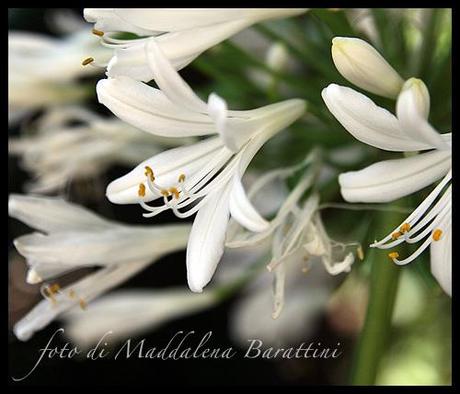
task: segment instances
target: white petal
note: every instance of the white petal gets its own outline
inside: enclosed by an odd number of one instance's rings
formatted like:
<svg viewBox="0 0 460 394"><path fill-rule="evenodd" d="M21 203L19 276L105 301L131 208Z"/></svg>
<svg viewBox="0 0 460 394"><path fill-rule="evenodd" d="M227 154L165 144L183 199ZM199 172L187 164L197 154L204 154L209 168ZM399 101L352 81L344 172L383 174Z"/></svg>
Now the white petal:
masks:
<svg viewBox="0 0 460 394"><path fill-rule="evenodd" d="M156 42L155 38L150 38L146 44L146 54L149 66L154 76L155 81L159 87L170 100L177 105L189 110L202 113L207 113L207 104L201 100L179 75Z"/></svg>
<svg viewBox="0 0 460 394"><path fill-rule="evenodd" d="M176 185L181 174L185 175L187 179L206 164L210 160L214 154L218 154L222 147L221 140L218 137L205 140L188 146L184 146L164 151L143 162L130 172L122 177L110 183L107 188L106 193L107 197L112 203L121 204L129 204L136 203L141 199L138 195L139 184L146 183L145 168L147 165L153 170L155 177L155 182L163 188L168 188ZM159 194L153 194L147 186L146 189L146 194L142 201L150 201L161 196Z"/></svg>
<svg viewBox="0 0 460 394"><path fill-rule="evenodd" d="M332 41L332 55L334 63L338 70L344 77L357 86L370 92L383 96L391 98L395 98L398 94L403 84L403 80L399 75L377 51L369 44L363 40L355 38L341 37L335 37Z"/></svg>
<svg viewBox="0 0 460 394"><path fill-rule="evenodd" d="M84 18L89 22L95 23L95 29L105 32L129 32L140 35L147 35L155 33L155 32L149 29L144 29L123 19L116 13L114 8L85 8L83 14Z"/></svg>
<svg viewBox="0 0 460 394"><path fill-rule="evenodd" d="M65 332L74 342L82 348L86 348L97 343L104 334L110 331L112 332L108 338L112 343L139 334L148 330L153 330L165 323L174 319L191 314L211 306L216 302L215 294L211 291L200 294L191 294L186 288L169 288L162 290L119 290L101 298L90 304L86 310L82 311L74 309L62 316L66 323Z"/></svg>
<svg viewBox="0 0 460 394"><path fill-rule="evenodd" d="M208 109L209 115L212 119L220 136L227 147L234 152L238 151L240 147L236 142L232 135L229 135L228 130L227 120L228 112L227 105L224 99L223 99L216 94L215 93L211 93L208 100Z"/></svg>
<svg viewBox="0 0 460 394"><path fill-rule="evenodd" d="M226 186L219 190L215 190L212 195L208 195L208 201L198 212L194 221L187 248L187 274L188 284L191 290L195 292L201 292L211 279L222 255L224 251L224 245L229 216L229 198L232 182L228 182Z"/></svg>
<svg viewBox="0 0 460 394"><path fill-rule="evenodd" d="M145 47L146 41L135 44L131 44L129 47L123 48L115 48L114 53L107 67L107 75L110 77L115 77L126 76L139 81L148 82L154 79L154 75L151 70L148 63L145 51ZM200 53L200 51L189 56L175 57L167 55L174 69L180 70L193 61Z"/></svg>
<svg viewBox="0 0 460 394"><path fill-rule="evenodd" d="M443 233L441 239L438 241L433 241L430 248L431 258L430 256L431 264L431 271L433 275L437 280L445 292L450 296L452 296L452 238L451 223L443 229Z"/></svg>
<svg viewBox="0 0 460 394"><path fill-rule="evenodd" d="M41 231L53 233L53 232L90 229L93 230L102 230L112 227L111 223L88 210L78 205L66 201L60 198L50 197L29 196L12 194L10 195L8 207L10 216L22 221L29 226Z"/></svg>
<svg viewBox="0 0 460 394"><path fill-rule="evenodd" d="M100 80L96 87L99 102L105 105L120 119L140 129L157 135L169 137L179 137L205 135L215 133L215 127L208 116L189 111L173 103L165 97L164 93L140 82L124 77Z"/></svg>
<svg viewBox="0 0 460 394"><path fill-rule="evenodd" d="M239 223L250 231L259 232L267 230L269 226L269 224L257 211L248 198L244 190L241 180L238 176L235 176L233 182L233 187L230 196L230 212L232 217Z"/></svg>
<svg viewBox="0 0 460 394"><path fill-rule="evenodd" d="M217 131L223 140L228 149L234 152L238 151L251 139L258 136L266 140L272 137L273 135L287 127L300 117L305 112L305 101L300 99L291 99L251 110L241 111L227 111L225 101L213 93L210 95L208 105L210 115L215 122Z"/></svg>
<svg viewBox="0 0 460 394"><path fill-rule="evenodd" d="M144 29L160 31L177 31L226 22L241 19L248 19L254 22L265 19L286 17L299 14L305 12L305 9L252 9L248 8L212 9L204 9L200 8L184 9L153 8L151 9L122 9L116 10L116 14L122 19L129 23L140 27Z"/></svg>
<svg viewBox="0 0 460 394"><path fill-rule="evenodd" d="M381 149L392 151L413 151L431 149L432 146L423 142L411 139L402 132L400 125L396 117L383 108L377 106L374 102L364 95L352 89L334 84L332 84L322 90L322 96L329 110L343 126L350 133L357 139L362 142Z"/></svg>
<svg viewBox="0 0 460 394"><path fill-rule="evenodd" d="M427 121L429 104L429 96L428 91L424 83L420 80L412 78L405 83L402 91L398 98L396 108L397 116L400 122L402 130L410 138L416 141L420 141L439 149L449 149L449 145L445 142L443 138Z"/></svg>
<svg viewBox="0 0 460 394"><path fill-rule="evenodd" d="M447 173L451 167L451 153L447 151L435 151L401 159L384 161L376 163L360 171L344 173L339 176L339 181L341 188L341 192L345 200L349 202L389 202L415 192L431 184L439 179Z"/></svg>
<svg viewBox="0 0 460 394"><path fill-rule="evenodd" d="M154 38L166 57L171 63L175 70L179 70L186 66L204 51L216 45L236 33L247 27L250 23L244 19L235 21L188 30L162 34ZM155 75L149 66L145 51L145 46L148 40L139 40L137 43L129 42L128 47L124 48L117 48L107 68L109 76L114 77L122 75L129 76L137 80L147 82L154 79Z"/></svg>

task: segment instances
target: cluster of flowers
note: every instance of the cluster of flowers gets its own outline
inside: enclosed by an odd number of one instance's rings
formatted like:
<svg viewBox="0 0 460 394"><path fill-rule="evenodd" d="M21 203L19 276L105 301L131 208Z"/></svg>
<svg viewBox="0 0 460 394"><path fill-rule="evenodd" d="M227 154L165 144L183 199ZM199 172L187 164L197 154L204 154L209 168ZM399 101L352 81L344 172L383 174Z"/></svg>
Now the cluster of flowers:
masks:
<svg viewBox="0 0 460 394"><path fill-rule="evenodd" d="M249 190L245 191L243 177L254 156L267 141L301 117L307 109L302 99L291 99L250 110L229 110L226 101L214 92L204 102L178 73L204 51L256 22L302 14L306 9L85 9L86 21L95 23L93 33L100 38L105 51L83 60L84 69L106 69L107 78L100 80L96 88L98 100L119 119L108 120L74 110L69 112L83 121L77 144L75 133L63 133L62 111L44 123L56 129L40 145L34 140L13 141L12 150L38 161L46 174L35 187L35 191L54 190L87 163L90 171L118 158L131 163L145 159L130 172L108 184L106 196L114 204L139 204L145 211L143 216L149 218L170 209L179 219L196 215L192 225L129 226L104 219L81 207L58 198L12 195L9 201L9 214L39 231L15 239L15 247L29 262L28 283L42 283L82 266L103 267L66 288L47 284L42 287L45 299L16 324L14 330L19 339L26 340L62 313L71 322L69 334L81 342L89 342L110 326L117 327L117 335L153 326L166 319L210 306L219 300L219 285L229 284L225 274L220 274L210 290L203 292L203 288L210 282L220 261L236 260L241 272L268 258L267 268L273 275L273 318L279 318L285 302L285 288L293 300L287 308L289 329L296 330L293 317L314 315L327 296L317 290L314 306L305 308L305 276L299 275L301 271L318 271L309 259L314 256L332 276L350 270L356 254L363 254L359 245L337 243L328 237L320 217L317 187L324 179L318 151L313 151L298 165L274 170L257 177ZM396 116L377 106L367 97L351 89L333 84L324 89L322 95L329 110L356 139L379 148L392 151L431 151L419 155L377 163L361 171L342 174L339 179L343 197L349 202L387 202L417 191L442 178L440 182L420 206L389 236L370 246L389 249L403 242L423 242L419 249L408 258L400 260L397 251L389 255L397 265L409 263L431 244L431 270L446 292L450 294L451 266L451 135L437 133L427 121L429 110L429 93L422 81L412 78L405 82L373 47L358 38L334 38L331 54L338 70L347 79L359 87L382 96L397 99ZM186 247L187 284L194 294L184 289L120 292L92 303L84 313L73 307L80 305L84 310L90 301L126 280L166 254ZM84 149L81 144L91 147L79 164L65 165L68 153L56 159L47 157L50 148ZM263 280L253 284L253 296L247 306L253 310L270 289ZM284 191L285 179L301 174L293 190ZM132 33L142 38L126 39L119 33ZM156 87L145 84L154 81Z"/></svg>

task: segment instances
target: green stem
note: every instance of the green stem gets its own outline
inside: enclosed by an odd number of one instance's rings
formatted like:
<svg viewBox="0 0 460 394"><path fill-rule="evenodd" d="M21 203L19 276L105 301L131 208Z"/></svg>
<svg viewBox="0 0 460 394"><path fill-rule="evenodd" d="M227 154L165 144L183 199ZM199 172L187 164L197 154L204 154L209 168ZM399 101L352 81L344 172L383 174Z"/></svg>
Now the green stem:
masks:
<svg viewBox="0 0 460 394"><path fill-rule="evenodd" d="M361 333L353 366L351 376L351 383L354 385L370 385L375 384L377 374L380 362L388 346L391 332L391 323L401 268L390 261L387 255L388 251L380 250L373 250L368 256L372 265L371 270L369 300L364 326ZM389 231L397 226L401 221L402 215L397 213L386 213L382 224L384 229Z"/></svg>

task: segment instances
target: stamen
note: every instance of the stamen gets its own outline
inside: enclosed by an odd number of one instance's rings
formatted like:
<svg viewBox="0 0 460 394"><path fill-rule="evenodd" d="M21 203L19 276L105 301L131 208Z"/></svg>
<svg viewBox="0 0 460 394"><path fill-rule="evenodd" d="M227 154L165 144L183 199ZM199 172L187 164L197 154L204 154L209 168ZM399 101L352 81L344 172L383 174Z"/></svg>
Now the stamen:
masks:
<svg viewBox="0 0 460 394"><path fill-rule="evenodd" d="M364 259L364 254L362 246L360 244L356 250L357 255L360 260L363 261Z"/></svg>
<svg viewBox="0 0 460 394"><path fill-rule="evenodd" d="M175 199L179 199L179 192L177 188L175 187L171 187L170 189L169 187L169 192L173 195Z"/></svg>
<svg viewBox="0 0 460 394"><path fill-rule="evenodd" d="M82 61L82 65L85 66L91 64L93 61L94 63L94 58L90 57L87 58Z"/></svg>
<svg viewBox="0 0 460 394"><path fill-rule="evenodd" d="M155 177L153 171L150 166L145 166L145 176L149 177L149 179L153 182L155 181Z"/></svg>
<svg viewBox="0 0 460 394"><path fill-rule="evenodd" d="M79 300L79 305L82 310L85 310L87 306L87 304L85 300L81 298Z"/></svg>
<svg viewBox="0 0 460 394"><path fill-rule="evenodd" d="M59 293L57 292L61 289L60 288L59 284L56 283L48 287L48 292L49 290L50 294L54 294Z"/></svg>
<svg viewBox="0 0 460 394"><path fill-rule="evenodd" d="M400 231L403 234L409 231L410 231L411 227L411 225L407 222L402 225L401 224Z"/></svg>
<svg viewBox="0 0 460 394"><path fill-rule="evenodd" d="M92 30L92 34L96 35L100 37L102 37L104 34L104 32L96 29L94 27Z"/></svg>
<svg viewBox="0 0 460 394"><path fill-rule="evenodd" d="M402 236L402 233L399 231L392 233L391 237L393 240L397 240L398 238Z"/></svg>
<svg viewBox="0 0 460 394"><path fill-rule="evenodd" d="M437 229L433 231L432 237L434 241L439 241L441 238L442 234L442 230L441 229Z"/></svg>
<svg viewBox="0 0 460 394"><path fill-rule="evenodd" d="M142 182L140 185L139 183L138 196L141 197L145 197L145 193L146 189L144 184Z"/></svg>
<svg viewBox="0 0 460 394"><path fill-rule="evenodd" d="M397 252L392 252L388 254L388 257L393 260L394 259L400 258L399 257L399 253Z"/></svg>

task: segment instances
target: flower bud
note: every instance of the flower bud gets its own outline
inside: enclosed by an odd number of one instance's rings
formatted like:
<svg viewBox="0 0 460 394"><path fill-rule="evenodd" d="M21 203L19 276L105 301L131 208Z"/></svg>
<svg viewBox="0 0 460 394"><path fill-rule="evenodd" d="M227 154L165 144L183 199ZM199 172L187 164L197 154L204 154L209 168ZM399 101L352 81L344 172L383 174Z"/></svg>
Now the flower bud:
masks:
<svg viewBox="0 0 460 394"><path fill-rule="evenodd" d="M423 119L428 119L429 112L430 106L430 97L429 92L425 84L422 80L415 78L409 78L404 84L398 97L397 112L401 111L401 106L407 105L408 100L414 104L411 106Z"/></svg>
<svg viewBox="0 0 460 394"><path fill-rule="evenodd" d="M266 58L265 59L268 66L272 69L276 71L281 71L285 69L288 63L289 59L289 54L285 46L282 43L278 42L270 46L266 54Z"/></svg>
<svg viewBox="0 0 460 394"><path fill-rule="evenodd" d="M390 98L396 98L398 95L404 82L399 75L377 51L376 49L366 42L360 39L355 38L335 37L332 41L332 56L336 67L341 74L348 80L357 86L370 92L378 95Z"/></svg>

